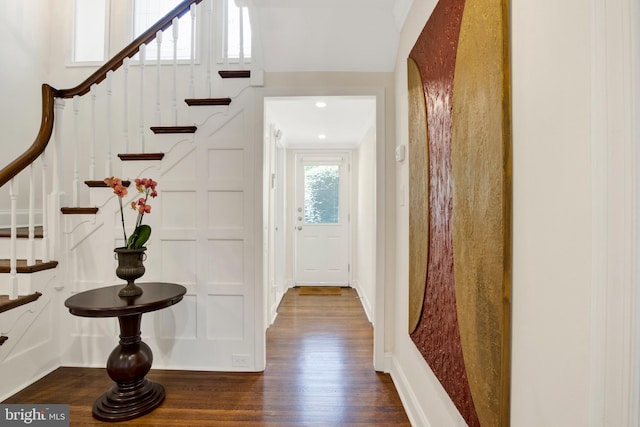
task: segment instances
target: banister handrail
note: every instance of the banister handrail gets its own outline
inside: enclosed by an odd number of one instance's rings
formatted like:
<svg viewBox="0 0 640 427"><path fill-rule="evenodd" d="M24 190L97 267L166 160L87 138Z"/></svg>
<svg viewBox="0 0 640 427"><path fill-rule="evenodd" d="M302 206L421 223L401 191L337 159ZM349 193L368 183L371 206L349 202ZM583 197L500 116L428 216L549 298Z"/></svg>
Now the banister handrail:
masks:
<svg viewBox="0 0 640 427"><path fill-rule="evenodd" d="M151 27L133 41L76 87L69 89L58 90L47 84L42 84L42 94L43 100L41 125L35 140L27 150L0 171L0 187L2 187L28 166L44 152L51 138L54 120L54 98L72 98L77 95L81 96L89 92L92 85L99 83L105 79L108 72L117 70L122 64L125 58L134 56L139 50L140 46L154 40L158 31L163 31L170 27L174 18L179 18L188 12L192 4L199 4L203 0L184 0Z"/></svg>
<svg viewBox="0 0 640 427"><path fill-rule="evenodd" d="M140 46L154 40L158 31L163 31L170 27L174 18L179 18L189 11L191 4L198 4L203 0L185 0L128 45L84 81L75 87L70 89L57 90L56 97L63 98L71 98L77 95L81 96L88 93L93 84L99 83L105 79L108 71L114 71L121 66L125 58L134 56L139 50Z"/></svg>
<svg viewBox="0 0 640 427"><path fill-rule="evenodd" d="M4 186L20 172L36 160L44 151L50 139L53 130L54 114L54 96L56 89L46 84L42 84L42 116L40 128L33 144L21 155L6 166L0 172L0 187Z"/></svg>

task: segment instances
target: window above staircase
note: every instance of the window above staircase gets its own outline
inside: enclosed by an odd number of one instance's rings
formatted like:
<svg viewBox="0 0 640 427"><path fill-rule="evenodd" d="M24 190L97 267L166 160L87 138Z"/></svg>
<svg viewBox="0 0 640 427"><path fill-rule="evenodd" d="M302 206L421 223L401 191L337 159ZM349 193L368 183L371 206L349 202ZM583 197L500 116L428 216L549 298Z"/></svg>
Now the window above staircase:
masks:
<svg viewBox="0 0 640 427"><path fill-rule="evenodd" d="M163 32L157 40L153 40L146 47L144 60L149 61L157 61L159 44L161 61L168 63L174 60L174 50L178 63L201 62L214 58L216 63L249 63L251 59L252 38L248 7L237 7L235 0L204 0L201 13L192 15L190 11L183 15L171 29ZM126 9L110 0L74 0L74 19L72 39L72 63L76 65L98 65L123 42L121 34L128 34L127 43L140 35L179 4L182 0L132 0ZM132 58L134 63L140 62L140 54ZM207 37L216 41L211 44L206 42ZM213 21L215 25L208 25L204 20ZM207 51L210 45L211 51Z"/></svg>

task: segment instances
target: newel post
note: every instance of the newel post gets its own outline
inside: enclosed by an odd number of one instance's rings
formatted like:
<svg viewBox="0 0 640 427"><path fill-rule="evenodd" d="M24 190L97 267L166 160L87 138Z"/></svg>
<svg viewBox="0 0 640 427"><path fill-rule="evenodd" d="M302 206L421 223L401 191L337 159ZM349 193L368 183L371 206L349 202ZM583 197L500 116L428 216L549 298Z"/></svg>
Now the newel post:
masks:
<svg viewBox="0 0 640 427"><path fill-rule="evenodd" d="M50 242L49 248L54 259L60 254L59 246L61 241L62 225L62 218L59 214L61 207L65 205L64 176L64 139L63 135L64 125L64 110L66 103L64 99L56 97L54 105L54 138L52 150L51 172L52 184L50 203L50 209L47 211L52 213L50 224L51 225L49 234Z"/></svg>
<svg viewBox="0 0 640 427"><path fill-rule="evenodd" d="M52 162L52 194L61 197L64 193L63 189L64 171L63 131L64 109L66 103L64 99L56 98L54 105L54 118L54 138Z"/></svg>

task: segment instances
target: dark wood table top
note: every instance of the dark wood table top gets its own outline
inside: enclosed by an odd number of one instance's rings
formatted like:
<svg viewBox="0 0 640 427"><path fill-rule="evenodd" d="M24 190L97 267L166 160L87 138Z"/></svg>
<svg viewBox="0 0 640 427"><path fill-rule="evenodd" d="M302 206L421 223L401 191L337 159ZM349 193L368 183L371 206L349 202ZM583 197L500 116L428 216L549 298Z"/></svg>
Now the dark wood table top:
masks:
<svg viewBox="0 0 640 427"><path fill-rule="evenodd" d="M73 315L87 317L116 317L143 313L158 310L175 304L182 300L186 290L184 286L171 283L155 282L135 283L143 289L143 294L135 297L119 297L118 292L125 284L93 289L79 293L70 297L65 301L65 305Z"/></svg>

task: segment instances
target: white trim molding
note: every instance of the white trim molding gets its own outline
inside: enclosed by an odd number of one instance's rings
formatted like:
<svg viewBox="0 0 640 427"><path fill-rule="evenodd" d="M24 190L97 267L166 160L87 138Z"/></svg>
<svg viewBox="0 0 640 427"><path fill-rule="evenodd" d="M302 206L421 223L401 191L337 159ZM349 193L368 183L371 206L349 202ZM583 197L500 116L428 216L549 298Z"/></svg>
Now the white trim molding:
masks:
<svg viewBox="0 0 640 427"><path fill-rule="evenodd" d="M640 83L640 55L638 51L640 9L636 0L592 0L592 63L592 123L591 136L593 212L592 231L593 243L591 326L592 349L590 386L591 390L591 426L637 426L640 418L640 357L639 314L638 269L640 209L638 205L640 188L638 181L640 163L638 145L639 126L637 119Z"/></svg>
<svg viewBox="0 0 640 427"><path fill-rule="evenodd" d="M423 406L410 385L406 374L401 365L392 354L387 353L385 356L385 365L389 368L385 371L390 373L399 396L412 426L416 426L431 427L427 417L422 408Z"/></svg>

